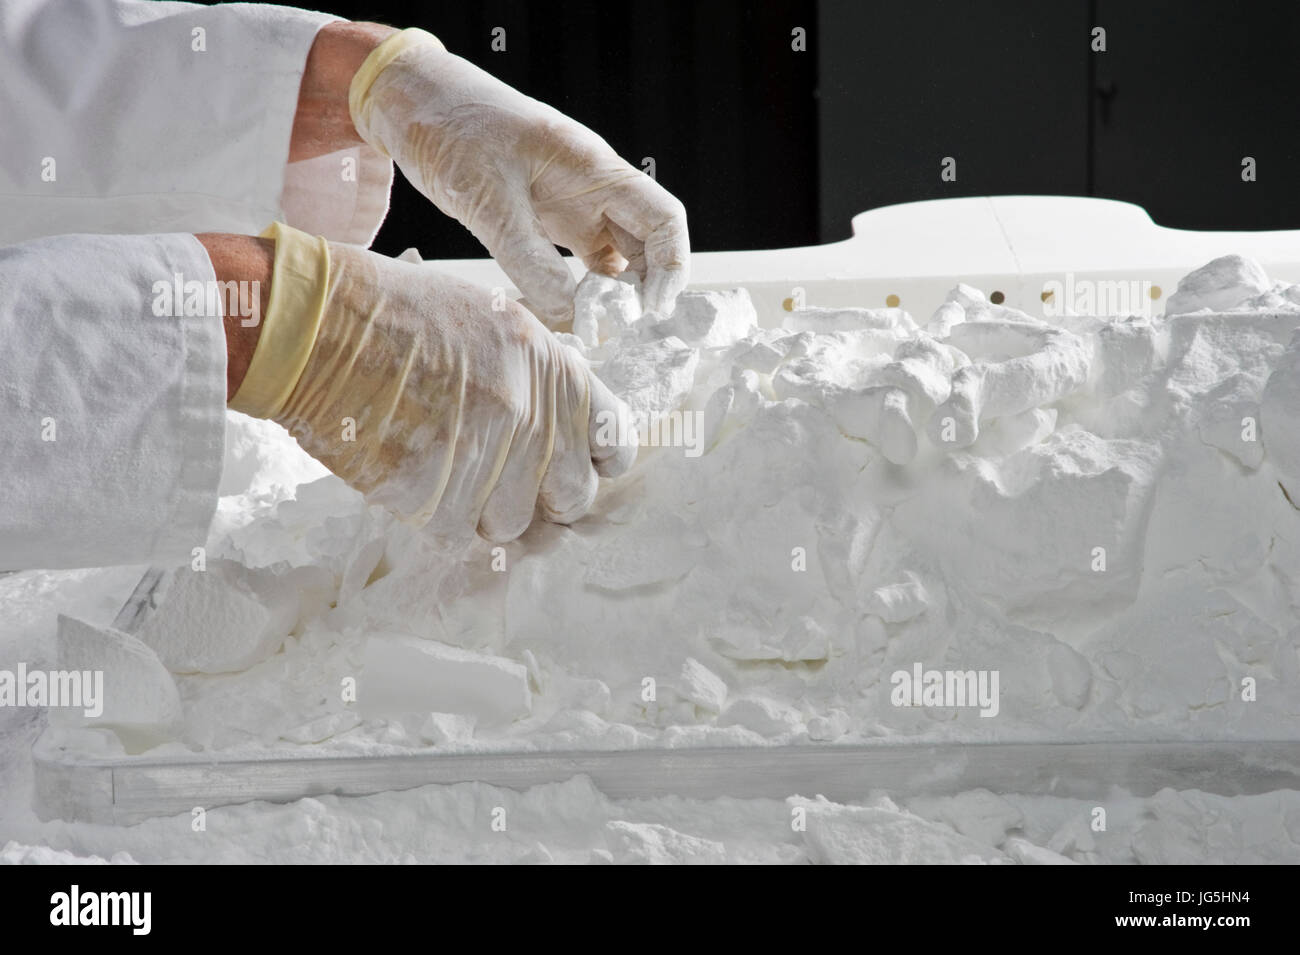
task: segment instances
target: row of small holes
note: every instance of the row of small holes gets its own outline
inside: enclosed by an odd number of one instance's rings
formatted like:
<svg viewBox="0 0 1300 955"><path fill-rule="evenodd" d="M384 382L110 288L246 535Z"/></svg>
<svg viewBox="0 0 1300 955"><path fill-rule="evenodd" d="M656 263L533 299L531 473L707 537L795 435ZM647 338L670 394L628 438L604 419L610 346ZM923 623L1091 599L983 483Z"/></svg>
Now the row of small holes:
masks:
<svg viewBox="0 0 1300 955"><path fill-rule="evenodd" d="M1153 300L1158 300L1163 294L1161 287L1153 285L1149 290L1149 297ZM1045 290L1040 295L1041 300L1045 303L1051 300L1054 296L1053 290Z"/></svg>
<svg viewBox="0 0 1300 955"><path fill-rule="evenodd" d="M899 306L901 301L899 296L895 294L891 294L887 296L885 301L886 307L895 308ZM782 306L785 311L794 311L794 303L792 298L788 297L783 300ZM999 295L1002 293L994 293Z"/></svg>
<svg viewBox="0 0 1300 955"><path fill-rule="evenodd" d="M989 301L995 305L1000 305L1006 300L1003 291L995 290L989 295ZM885 305L890 308L899 307L901 300L899 295L890 293L885 300ZM1158 286L1152 286L1149 292L1151 300L1158 300L1162 294L1162 289ZM1045 289L1040 296L1042 302L1046 303L1054 297L1054 291ZM782 303L785 311L794 311L793 298L785 298Z"/></svg>

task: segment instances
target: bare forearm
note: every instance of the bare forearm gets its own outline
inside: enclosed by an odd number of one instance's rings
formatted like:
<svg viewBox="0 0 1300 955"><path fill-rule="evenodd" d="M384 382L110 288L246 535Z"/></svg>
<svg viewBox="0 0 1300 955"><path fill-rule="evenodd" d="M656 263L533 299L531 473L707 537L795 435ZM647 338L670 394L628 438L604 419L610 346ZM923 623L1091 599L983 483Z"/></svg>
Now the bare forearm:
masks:
<svg viewBox="0 0 1300 955"><path fill-rule="evenodd" d="M227 399L233 398L245 376L261 333L262 323L259 318L265 315L268 307L275 250L274 242L256 237L219 233L203 233L195 236L209 254L217 280L221 282L247 282L248 288L257 290L258 300L257 320L250 322L250 317L230 312L225 315L224 323L227 346Z"/></svg>
<svg viewBox="0 0 1300 955"><path fill-rule="evenodd" d="M348 106L348 90L353 77L371 51L397 30L377 23L356 23L344 21L328 24L319 31L307 58L291 137L289 162L311 158L362 144L351 118Z"/></svg>
<svg viewBox="0 0 1300 955"><path fill-rule="evenodd" d="M326 25L318 33L306 61L291 138L289 161L300 161L363 143L351 120L348 103L350 81L371 51L396 30L379 24L340 21ZM259 290L259 316L264 316L268 306L275 249L274 241L251 236L219 233L205 233L195 236L208 253L218 281L254 283ZM246 315L227 313L224 318L227 347L227 400L235 395L247 372L263 326Z"/></svg>

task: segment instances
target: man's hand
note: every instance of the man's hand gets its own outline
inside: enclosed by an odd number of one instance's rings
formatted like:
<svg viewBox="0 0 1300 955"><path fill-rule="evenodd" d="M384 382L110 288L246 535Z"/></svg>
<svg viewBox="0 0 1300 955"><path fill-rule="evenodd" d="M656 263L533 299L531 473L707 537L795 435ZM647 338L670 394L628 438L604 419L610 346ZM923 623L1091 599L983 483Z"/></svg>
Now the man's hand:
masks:
<svg viewBox="0 0 1300 955"><path fill-rule="evenodd" d="M441 210L459 220L482 242L523 293L530 308L555 328L571 321L575 282L555 246L567 247L592 269L614 275L629 266L643 278L646 310L668 313L688 279L689 241L684 206L649 177L624 162L602 138L552 108L522 94L448 51L431 35L413 29L388 39L371 55L351 83L350 105L353 122L362 139L391 156L410 181Z"/></svg>
<svg viewBox="0 0 1300 955"><path fill-rule="evenodd" d="M626 407L596 378L579 354L558 341L535 317L514 302L495 312L490 292L429 269L277 227L269 302L255 350L231 407L282 423L308 452L373 501L453 542L478 534L492 541L508 541L522 534L538 511L546 520L568 524L586 513L596 496L598 475L615 476L628 470L636 456L636 436ZM201 237L215 260L224 257L220 237Z"/></svg>

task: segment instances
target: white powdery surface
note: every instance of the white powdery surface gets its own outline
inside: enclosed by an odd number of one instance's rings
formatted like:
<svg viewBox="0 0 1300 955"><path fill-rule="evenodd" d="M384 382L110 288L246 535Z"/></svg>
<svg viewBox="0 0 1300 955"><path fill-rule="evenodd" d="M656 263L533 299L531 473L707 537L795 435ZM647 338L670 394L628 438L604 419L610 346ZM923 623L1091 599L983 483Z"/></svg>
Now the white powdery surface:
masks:
<svg viewBox="0 0 1300 955"><path fill-rule="evenodd" d="M102 674L102 688L96 690L100 705L88 715L85 708L60 708L51 712L51 717L66 720L72 724L88 723L111 727L124 734L166 739L181 717L181 705L174 679L154 652L137 637L108 627L97 627L71 617L59 615L57 627L57 656L60 669L74 672Z"/></svg>
<svg viewBox="0 0 1300 955"><path fill-rule="evenodd" d="M1300 560L1300 435L1286 415L1290 397L1300 393L1300 289L1270 282L1255 263L1227 256L1185 279L1164 318L1070 316L1051 327L961 287L924 323L894 308L790 312L782 328L756 328L741 296L698 292L682 315L637 317L635 295L608 282L585 297L601 309L582 322L588 359L645 421L699 420L695 447L645 446L632 473L604 484L592 514L570 528L541 524L499 552L483 544L452 558L330 477L286 487L319 474L285 435L231 416L240 468L232 468L208 554L292 580L300 593L296 620L252 612L238 672L175 675L184 712L173 739L150 753L322 746L353 752L720 745L891 740L1295 737L1300 702L1296 648ZM961 803L835 805L648 801L639 815L591 808L575 789L542 787L519 799L560 800L547 811L582 816L580 852L597 861L771 860L1164 861L1188 855L1296 860L1294 844L1255 836L1286 831L1297 809L1278 795L1232 799L1180 793L1136 801L1123 837L1090 833L1083 804L1021 799L1024 818L978 794ZM999 671L998 715L984 719L975 707L893 706L891 673L923 668ZM413 659L434 674L436 693L394 693L394 706L371 710L339 691L351 681L365 692L368 641L377 635L431 651ZM485 787L450 787L357 802L425 819L505 796ZM538 862L577 858L553 828L499 854ZM336 809L339 852L383 853L355 831L366 818ZM771 829L743 850L708 818L735 810L737 824ZM99 753L125 750L107 729L72 729L66 743ZM50 843L108 859L117 844L70 836ZM451 692L462 673L486 688L481 701ZM789 816L803 805L809 834L791 841ZM436 829L414 858L441 857ZM36 614L23 612L23 639L36 640ZM334 804L308 799L282 819ZM496 858L479 838L465 853Z"/></svg>
<svg viewBox="0 0 1300 955"><path fill-rule="evenodd" d="M1300 857L1293 821L1300 810L1300 795L1293 791L1234 797L1166 790L1146 799L1114 794L1106 799L1106 831L1091 828L1095 801L974 791L951 796L893 800L882 795L850 806L817 798L696 800L671 797L610 801L583 776L518 792L479 784L431 786L364 797L317 796L285 805L257 803L208 810L205 832L193 833L190 813L120 827L0 817L0 864L496 863L569 864L866 864L887 863L1046 864L1295 863Z"/></svg>
<svg viewBox="0 0 1300 955"><path fill-rule="evenodd" d="M579 300L621 309L586 349L596 369L645 421L699 426L660 429L629 475L605 483L592 514L569 528L538 523L518 542L450 557L328 476L275 497L287 474L313 472L286 435L232 415L232 444L251 491L229 486L227 500L257 499L209 541L209 587L171 615L165 601L145 639L177 674L185 714L174 747L228 750L323 743L346 749L474 749L720 745L818 741L1116 738L1279 738L1296 734L1300 683L1295 646L1300 567L1300 505L1300 434L1278 411L1300 387L1300 343L1288 350L1300 318L1300 294L1266 282L1257 264L1229 256L1189 275L1175 296L1180 314L1162 319L1069 316L1053 327L959 287L925 324L897 309L811 309L789 313L782 328L757 328L747 295L694 291L674 316L630 315L633 286L610 279ZM998 670L1000 702L992 718L973 707L894 706L892 673L923 669ZM339 689L350 680L364 693L369 658L374 686L394 685L408 658L375 649L420 646L429 652L402 650L428 679L428 693L393 690L394 701L357 702ZM300 595L294 620L267 580L289 581ZM223 647L212 623L220 610L240 624Z"/></svg>

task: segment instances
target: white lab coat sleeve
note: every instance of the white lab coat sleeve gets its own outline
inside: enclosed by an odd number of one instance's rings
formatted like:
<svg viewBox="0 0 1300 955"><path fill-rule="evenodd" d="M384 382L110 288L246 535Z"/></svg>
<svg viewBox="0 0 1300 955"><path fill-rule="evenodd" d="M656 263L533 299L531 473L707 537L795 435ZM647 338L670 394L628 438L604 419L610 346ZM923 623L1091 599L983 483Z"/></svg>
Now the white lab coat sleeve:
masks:
<svg viewBox="0 0 1300 955"><path fill-rule="evenodd" d="M215 508L222 467L226 396L226 350L221 304L207 290L217 286L207 251L191 234L142 236L71 235L46 238L0 248L0 570L83 567L133 563L177 564L190 561L193 547L203 546ZM176 297L177 281L205 290L205 294Z"/></svg>
<svg viewBox="0 0 1300 955"><path fill-rule="evenodd" d="M150 0L2 0L0 10L0 245L48 235L82 232L134 234L207 231L256 234L275 219L335 241L369 245L386 214L393 174L391 161L368 145L289 165L289 144L306 57L320 27L339 18L289 7L242 3L211 6Z"/></svg>

